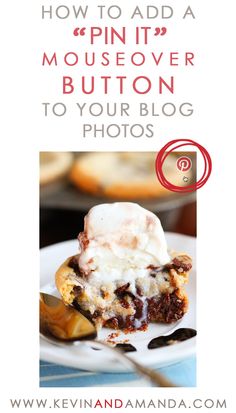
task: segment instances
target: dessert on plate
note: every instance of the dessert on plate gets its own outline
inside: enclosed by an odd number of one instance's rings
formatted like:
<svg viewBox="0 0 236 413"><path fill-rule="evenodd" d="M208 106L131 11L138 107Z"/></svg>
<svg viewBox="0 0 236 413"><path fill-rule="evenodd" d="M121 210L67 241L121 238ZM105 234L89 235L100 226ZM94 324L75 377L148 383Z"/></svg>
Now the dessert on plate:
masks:
<svg viewBox="0 0 236 413"><path fill-rule="evenodd" d="M146 199L163 196L172 195L173 193L160 184L156 177L155 164L156 153L152 152L97 152L95 153L86 153L78 157L73 165L70 174L70 178L74 185L86 192L99 196L104 196L109 198L134 200L138 198L142 199ZM178 186L187 185L183 180L183 174L176 166L176 156L173 152L166 159L163 166L165 177L172 183ZM184 174L188 179L188 184L192 182L192 171L189 171Z"/></svg>
<svg viewBox="0 0 236 413"><path fill-rule="evenodd" d="M77 254L69 258L61 265L56 274L56 285L65 303L74 306L94 321L97 327L102 326L129 331L146 329L150 322L159 322L170 323L181 319L188 309L188 299L183 285L187 282L192 265L191 258L185 253L169 252L167 246L163 229L157 216L135 203L123 202L115 203L97 205L90 210L85 218L84 231L78 235L79 249Z"/></svg>

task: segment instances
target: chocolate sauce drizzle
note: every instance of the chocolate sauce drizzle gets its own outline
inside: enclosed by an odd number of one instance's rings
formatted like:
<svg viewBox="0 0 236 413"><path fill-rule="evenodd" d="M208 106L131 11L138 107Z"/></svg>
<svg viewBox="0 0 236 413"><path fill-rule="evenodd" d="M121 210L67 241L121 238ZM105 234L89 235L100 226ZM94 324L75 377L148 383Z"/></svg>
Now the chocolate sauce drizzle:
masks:
<svg viewBox="0 0 236 413"><path fill-rule="evenodd" d="M173 344L176 342L179 342L184 341L193 337L197 335L197 331L195 329L187 328L181 328L176 330L172 333L170 335L162 336L157 337L151 340L148 345L148 349L152 349L159 348Z"/></svg>
<svg viewBox="0 0 236 413"><path fill-rule="evenodd" d="M197 331L195 329L189 328L181 328L176 330L172 333L168 335L164 336L160 336L155 338L150 341L148 345L148 349L155 349L174 344L178 342L184 341L193 337L197 335ZM114 347L124 352L134 352L138 350L131 344L127 343L117 343ZM101 349L94 347L91 348L94 350L101 350Z"/></svg>
<svg viewBox="0 0 236 413"><path fill-rule="evenodd" d="M119 343L114 346L118 349L119 349L124 352L133 352L138 350L132 345L127 343Z"/></svg>

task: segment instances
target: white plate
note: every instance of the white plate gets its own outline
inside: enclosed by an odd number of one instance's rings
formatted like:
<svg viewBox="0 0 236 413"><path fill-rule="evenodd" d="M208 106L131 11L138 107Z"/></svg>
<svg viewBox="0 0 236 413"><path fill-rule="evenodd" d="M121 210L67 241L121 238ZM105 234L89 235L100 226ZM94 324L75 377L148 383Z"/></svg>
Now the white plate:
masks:
<svg viewBox="0 0 236 413"><path fill-rule="evenodd" d="M185 358L189 357L195 353L196 337L187 340L173 345L157 349L148 350L147 345L152 338L168 334L178 328L187 327L196 329L196 321L195 317L196 309L196 280L195 259L196 255L195 248L195 238L173 233L166 233L167 243L170 248L180 252L185 252L192 256L193 260L193 268L190 275L189 283L186 287L189 299L189 309L186 315L176 323L172 324L151 323L147 331L128 334L121 334L115 340L118 342L126 339L137 348L137 352L128 353L130 357L138 361L147 366L154 367L160 367L172 364ZM78 347L62 348L52 345L41 339L40 344L40 357L43 360L81 369L100 372L123 372L128 371L127 367L122 365L118 362L105 350L96 351L80 342ZM41 264L41 274L40 283L41 291L59 296L54 283L54 275L57 269L66 258L77 253L78 245L78 240L72 240L50 246L42 249L40 258ZM103 328L98 335L98 339L105 339L113 330Z"/></svg>

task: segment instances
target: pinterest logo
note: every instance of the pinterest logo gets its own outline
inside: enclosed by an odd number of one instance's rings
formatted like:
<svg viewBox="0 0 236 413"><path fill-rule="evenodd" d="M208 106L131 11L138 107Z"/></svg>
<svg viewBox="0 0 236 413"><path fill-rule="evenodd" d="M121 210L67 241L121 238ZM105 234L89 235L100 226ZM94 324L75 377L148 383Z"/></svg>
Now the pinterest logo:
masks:
<svg viewBox="0 0 236 413"><path fill-rule="evenodd" d="M181 171L185 172L190 170L192 166L192 162L190 158L186 156L182 156L178 158L176 164L178 169Z"/></svg>
<svg viewBox="0 0 236 413"><path fill-rule="evenodd" d="M212 168L212 163L210 155L204 147L198 143L190 139L176 139L167 143L161 148L157 154L155 165L157 178L163 187L174 192L180 192L184 193L191 192L195 191L202 187L208 180L211 174ZM198 149L202 156L204 161L204 168L203 173L200 179L196 182L189 185L178 186L169 181L165 176L163 170L163 165L165 160L173 151L186 146L192 146ZM192 164L191 160L186 156L181 156L177 161L177 168L181 171L185 172L191 168ZM188 177L184 176L183 179L184 182L188 182Z"/></svg>

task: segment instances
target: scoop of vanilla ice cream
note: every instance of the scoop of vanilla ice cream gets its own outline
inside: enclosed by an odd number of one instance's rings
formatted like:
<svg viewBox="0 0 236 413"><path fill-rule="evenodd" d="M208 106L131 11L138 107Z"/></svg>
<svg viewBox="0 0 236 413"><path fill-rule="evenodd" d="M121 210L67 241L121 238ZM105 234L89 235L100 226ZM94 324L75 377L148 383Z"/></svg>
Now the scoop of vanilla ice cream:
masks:
<svg viewBox="0 0 236 413"><path fill-rule="evenodd" d="M83 236L83 242L80 242L79 266L89 277L95 281L111 282L119 280L124 280L131 283L137 278L146 276L150 270L149 266L159 266L171 261L167 251L167 246L163 230L159 219L154 214L134 203L118 202L117 203L103 204L93 207L89 212L85 218L85 224Z"/></svg>

